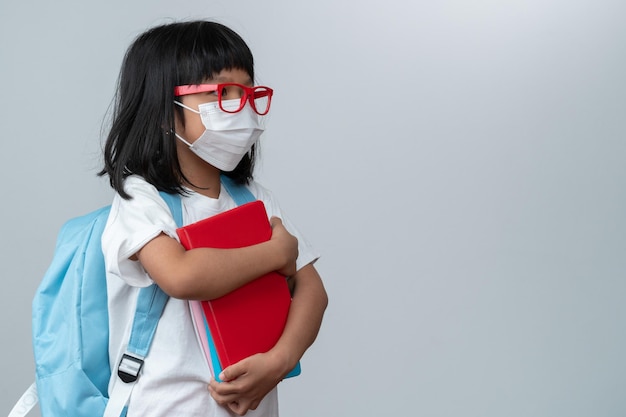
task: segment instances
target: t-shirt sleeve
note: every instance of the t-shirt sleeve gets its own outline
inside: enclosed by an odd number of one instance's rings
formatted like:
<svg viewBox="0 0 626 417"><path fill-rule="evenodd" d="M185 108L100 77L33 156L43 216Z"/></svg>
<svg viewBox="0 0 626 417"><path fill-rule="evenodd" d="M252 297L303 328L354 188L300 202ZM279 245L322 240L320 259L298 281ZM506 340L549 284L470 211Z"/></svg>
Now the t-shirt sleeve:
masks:
<svg viewBox="0 0 626 417"><path fill-rule="evenodd" d="M131 259L144 245L162 233L176 239L176 224L167 205L153 186L140 179L129 177L124 183L125 191L133 198L126 200L116 194L113 200L109 217L102 236L102 246L107 274L119 277L129 285L143 287L151 285L153 281L139 262Z"/></svg>

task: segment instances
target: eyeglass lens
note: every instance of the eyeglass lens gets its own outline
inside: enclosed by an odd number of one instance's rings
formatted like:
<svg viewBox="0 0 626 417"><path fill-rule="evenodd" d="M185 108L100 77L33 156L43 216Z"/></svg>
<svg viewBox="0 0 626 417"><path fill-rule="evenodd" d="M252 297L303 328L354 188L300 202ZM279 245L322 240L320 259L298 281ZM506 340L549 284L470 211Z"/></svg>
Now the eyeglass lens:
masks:
<svg viewBox="0 0 626 417"><path fill-rule="evenodd" d="M271 92L269 88L261 86L250 88L235 84L222 84L218 95L221 109L226 112L232 113L240 111L245 105L247 101L251 103L256 113L263 115L269 111ZM238 109L232 109L224 108L222 102L226 100L231 100L240 98L240 105Z"/></svg>

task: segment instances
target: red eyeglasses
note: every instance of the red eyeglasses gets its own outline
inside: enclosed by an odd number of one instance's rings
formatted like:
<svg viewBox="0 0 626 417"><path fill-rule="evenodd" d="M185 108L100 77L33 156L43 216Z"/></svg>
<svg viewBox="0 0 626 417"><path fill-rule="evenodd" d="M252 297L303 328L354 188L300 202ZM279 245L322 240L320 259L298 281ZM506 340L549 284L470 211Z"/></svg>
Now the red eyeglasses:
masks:
<svg viewBox="0 0 626 417"><path fill-rule="evenodd" d="M273 91L270 87L262 86L249 87L236 83L225 83L221 84L210 84L188 85L177 86L173 89L175 97L199 93L212 92L217 93L217 100L222 111L229 113L235 113L241 111L248 101L253 109L258 115L266 115L269 111ZM239 107L236 109L223 107L223 101L240 99Z"/></svg>

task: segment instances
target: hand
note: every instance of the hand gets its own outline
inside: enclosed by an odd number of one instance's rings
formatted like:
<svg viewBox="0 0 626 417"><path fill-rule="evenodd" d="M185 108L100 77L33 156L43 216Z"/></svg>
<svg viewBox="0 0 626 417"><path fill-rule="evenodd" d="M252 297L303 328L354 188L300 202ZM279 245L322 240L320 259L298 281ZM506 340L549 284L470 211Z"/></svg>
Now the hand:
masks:
<svg viewBox="0 0 626 417"><path fill-rule="evenodd" d="M277 356L269 353L263 353L254 355L228 367L220 375L220 379L224 382L211 381L208 388L210 393L217 403L228 408L238 415L243 416L250 410L255 410L263 398L281 381L286 366Z"/></svg>
<svg viewBox="0 0 626 417"><path fill-rule="evenodd" d="M298 256L298 242L296 237L290 234L284 226L280 218L276 217L271 217L270 222L272 229L272 235L270 240L275 242L285 259L282 266L276 271L288 277L294 275L296 272L296 260Z"/></svg>

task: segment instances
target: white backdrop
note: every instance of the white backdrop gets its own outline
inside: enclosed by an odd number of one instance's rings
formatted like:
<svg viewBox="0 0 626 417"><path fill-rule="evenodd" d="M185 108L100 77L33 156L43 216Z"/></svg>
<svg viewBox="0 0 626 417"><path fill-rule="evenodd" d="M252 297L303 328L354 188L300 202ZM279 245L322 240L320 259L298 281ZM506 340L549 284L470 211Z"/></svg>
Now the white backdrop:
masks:
<svg viewBox="0 0 626 417"><path fill-rule="evenodd" d="M0 172L3 183L2 250L0 414L7 412L34 376L30 336L30 301L51 256L57 231L64 220L108 203L112 196L105 181L97 178L102 120L111 100L123 53L134 37L148 27L172 19L211 18L231 26L247 40L255 55L259 81L276 89L273 115L262 141L262 159L257 178L276 193L286 211L324 255L318 264L331 299L319 339L303 359L303 375L281 385L282 416L472 416L481 417L626 416L626 306L626 163L626 5L620 0L509 0L373 1L319 0L314 2L181 0L177 1L1 1L0 6L0 119L3 132Z"/></svg>

